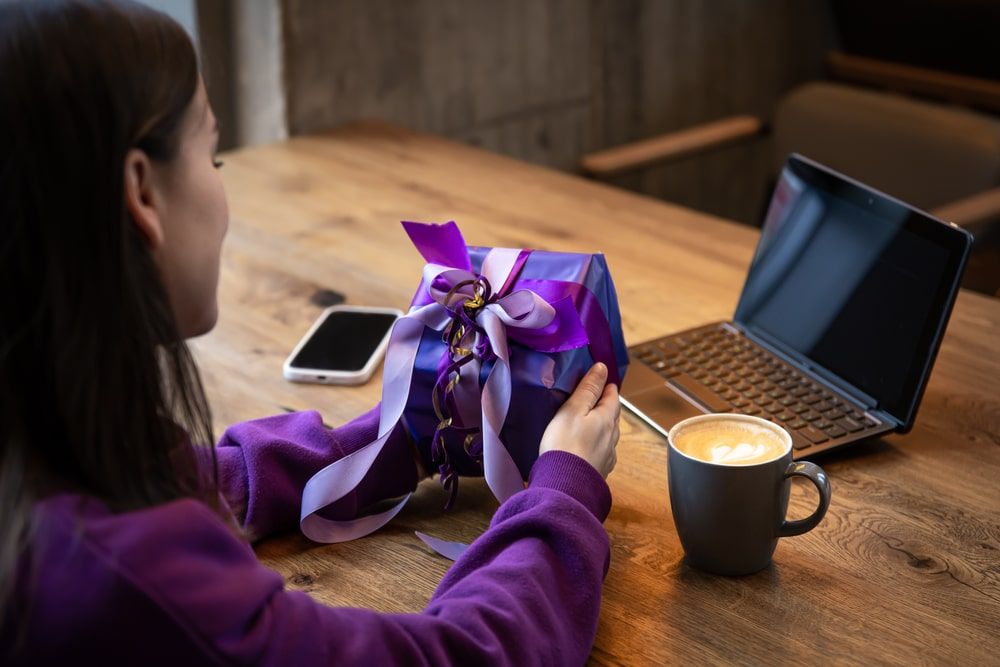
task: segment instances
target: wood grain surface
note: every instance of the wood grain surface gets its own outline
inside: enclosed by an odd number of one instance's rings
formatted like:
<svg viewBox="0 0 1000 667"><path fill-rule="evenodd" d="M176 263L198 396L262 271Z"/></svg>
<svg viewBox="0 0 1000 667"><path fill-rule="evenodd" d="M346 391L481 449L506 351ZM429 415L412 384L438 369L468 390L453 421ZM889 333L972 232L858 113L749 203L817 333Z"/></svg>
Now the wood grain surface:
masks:
<svg viewBox="0 0 1000 667"><path fill-rule="evenodd" d="M624 415L617 467L609 479L615 503L606 525L613 546L593 664L757 663L828 662L871 664L999 664L1000 605L1000 300L961 292L914 430L818 458L832 481L833 499L825 521L808 535L781 540L770 568L749 577L725 578L701 573L685 565L667 498L665 441L629 414ZM331 425L346 421L378 401L381 377L359 388L288 384L281 376L282 361L321 309L322 289L341 292L349 303L406 307L418 281L423 263L398 224L400 220L458 221L470 244L606 253L617 286L628 343L731 315L758 233L750 228L462 145L376 123L360 123L330 133L229 153L224 171L233 219L223 257L219 326L194 344L214 409L216 427L289 409L319 409ZM321 602L391 611L420 611L449 565L413 537L418 529L446 539L471 540L485 528L496 504L481 480L463 479L456 508L443 512L445 496L435 481L425 481L397 519L373 536L347 544L322 546L292 534L257 545L260 559ZM816 494L804 483L793 488L790 514L800 518L812 511Z"/></svg>

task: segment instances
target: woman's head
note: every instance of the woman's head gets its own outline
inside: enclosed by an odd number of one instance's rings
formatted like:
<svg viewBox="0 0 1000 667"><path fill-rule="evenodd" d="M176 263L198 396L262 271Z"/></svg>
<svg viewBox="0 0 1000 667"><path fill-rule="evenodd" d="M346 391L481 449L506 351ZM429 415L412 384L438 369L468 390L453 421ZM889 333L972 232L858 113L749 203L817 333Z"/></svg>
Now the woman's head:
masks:
<svg viewBox="0 0 1000 667"><path fill-rule="evenodd" d="M158 159L140 143L126 152L124 163L124 199L127 216L140 232L157 267L181 334L184 338L205 333L215 325L217 314L216 290L218 282L221 245L228 225L227 204L215 156L219 135L217 122L208 103L204 87L199 77L196 90L185 110L175 134L169 158Z"/></svg>
<svg viewBox="0 0 1000 667"><path fill-rule="evenodd" d="M0 3L0 262L0 522L7 532L0 547L0 578L9 573L10 553L2 550L24 530L23 499L52 486L70 485L98 496L120 509L151 504L206 489L189 447L182 446L174 425L182 426L196 441L211 442L211 421L199 378L183 338L208 331L215 322L219 251L228 220L225 199L214 165L215 124L200 79L195 51L182 28L162 14L137 4L74 0L47 0L24 3Z"/></svg>
<svg viewBox="0 0 1000 667"><path fill-rule="evenodd" d="M40 231L61 235L79 263L85 265L97 256L82 251L108 252L108 234L143 240L160 275L182 337L203 334L214 326L218 256L228 217L224 193L214 163L218 129L198 73L197 60L189 39L177 24L143 5L104 2L60 1L15 5L5 10L10 28L4 43L4 90L11 92L0 113L10 135L2 146L19 182L31 181L36 189L19 187L21 203L36 210L38 220L61 220ZM70 222L78 217L105 225L104 237L85 225ZM69 270L49 276L76 282ZM128 255L130 250L118 244L111 251Z"/></svg>

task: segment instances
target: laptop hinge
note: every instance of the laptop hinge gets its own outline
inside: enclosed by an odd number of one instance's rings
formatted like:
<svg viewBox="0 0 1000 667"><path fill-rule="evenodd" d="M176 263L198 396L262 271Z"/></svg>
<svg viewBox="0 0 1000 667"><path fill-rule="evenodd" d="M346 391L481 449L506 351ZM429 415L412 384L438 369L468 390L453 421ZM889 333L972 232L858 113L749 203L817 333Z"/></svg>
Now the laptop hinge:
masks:
<svg viewBox="0 0 1000 667"><path fill-rule="evenodd" d="M883 421L899 425L897 420L878 408L877 400L846 382L824 368L811 362L805 358L782 349L769 341L763 336L736 323L725 323L735 331L745 336L799 370L827 385L832 389L850 398Z"/></svg>
<svg viewBox="0 0 1000 667"><path fill-rule="evenodd" d="M884 423L890 424L894 430L899 428L901 426L902 422L885 411L873 409L865 411L868 415Z"/></svg>

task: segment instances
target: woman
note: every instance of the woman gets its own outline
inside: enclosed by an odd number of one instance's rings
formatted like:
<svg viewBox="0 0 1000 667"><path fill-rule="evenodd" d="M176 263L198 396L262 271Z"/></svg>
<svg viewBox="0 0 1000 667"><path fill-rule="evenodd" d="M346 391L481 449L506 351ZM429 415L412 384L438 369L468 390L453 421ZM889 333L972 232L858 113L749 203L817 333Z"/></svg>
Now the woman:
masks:
<svg viewBox="0 0 1000 667"><path fill-rule="evenodd" d="M90 656L104 664L249 663L261 664L582 663L593 640L610 549L602 524L611 504L605 478L616 462L618 394L601 365L591 370L546 430L528 488L501 505L488 529L450 569L422 614L387 614L322 606L303 593L283 590L282 578L260 565L242 534L258 537L295 529L302 485L315 471L375 438L377 409L336 430L325 429L314 411L233 425L215 448L187 444L213 441L209 409L185 339L207 332L215 325L219 256L229 217L215 154L218 130L199 75L194 48L181 28L163 15L137 4L65 0L0 5L0 399L0 662L42 664ZM387 472L379 489L361 488L329 510L336 516L351 516L374 500L412 490L421 473L415 468ZM401 428L390 441L396 462L410 459L411 446Z"/></svg>

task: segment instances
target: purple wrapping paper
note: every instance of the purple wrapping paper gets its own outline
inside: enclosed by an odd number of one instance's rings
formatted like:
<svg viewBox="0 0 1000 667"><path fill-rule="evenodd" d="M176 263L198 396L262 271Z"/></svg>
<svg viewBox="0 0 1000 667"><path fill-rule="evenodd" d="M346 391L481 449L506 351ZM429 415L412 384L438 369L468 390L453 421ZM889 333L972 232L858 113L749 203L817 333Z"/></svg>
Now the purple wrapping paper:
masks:
<svg viewBox="0 0 1000 667"><path fill-rule="evenodd" d="M516 342L511 342L511 404L500 436L521 472L522 479L527 480L532 465L537 458L539 444L546 426L589 368L597 361L588 346L555 353L539 352ZM582 285L595 298L605 318L612 343L614 364L600 358L609 365L611 381L621 385L628 363L628 355L622 332L621 319L615 289L603 254L559 253L535 250L529 256L513 289L528 280L558 280ZM441 358L448 351L439 331L428 329L423 334L418 351L403 421L411 436L417 444L427 471L438 471L438 466L431 458L431 440L438 422L430 401ZM466 430L453 428L444 432L449 459L460 476L482 476L482 465L467 454L463 446ZM489 248L469 247L468 252L474 272L479 272ZM422 280L411 305L426 304L427 284ZM485 363L480 372L480 385L484 384L493 364ZM448 401L450 413L458 417L455 401L453 397ZM585 292L581 292L577 302L583 301Z"/></svg>
<svg viewBox="0 0 1000 667"><path fill-rule="evenodd" d="M355 488L369 472L395 426L401 421L416 444L427 470L439 472L443 486L450 490L449 507L456 497L459 475L483 475L500 502L522 488L538 455L539 442L548 423L590 367L598 360L608 365L610 381L621 384L628 362L615 290L603 255L467 247L454 222L438 225L403 222L404 227L427 263L409 312L394 325L384 366L379 438L318 472L304 488L301 518L302 532L315 541L340 542L368 534L388 522L403 507L409 496L385 512L348 521L323 520L316 513Z"/></svg>

